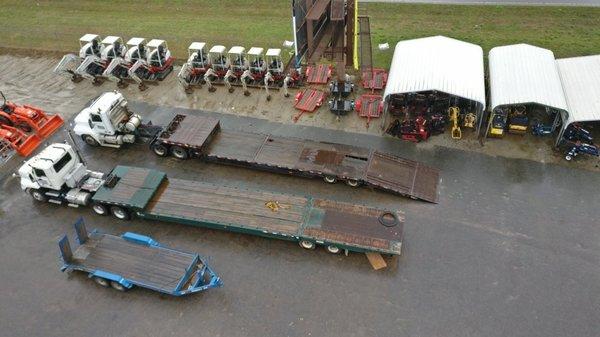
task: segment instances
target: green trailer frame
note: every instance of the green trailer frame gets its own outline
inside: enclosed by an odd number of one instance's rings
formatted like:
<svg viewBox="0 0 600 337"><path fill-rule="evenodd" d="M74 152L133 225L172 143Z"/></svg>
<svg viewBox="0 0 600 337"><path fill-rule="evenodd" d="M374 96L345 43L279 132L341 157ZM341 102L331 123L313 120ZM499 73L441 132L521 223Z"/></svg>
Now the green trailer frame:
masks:
<svg viewBox="0 0 600 337"><path fill-rule="evenodd" d="M367 206L309 197L215 185L203 182L170 178L163 172L151 169L122 166L117 166L109 175L108 183L101 187L93 197L93 202L103 204L110 207L119 207L133 215L146 219L164 221L299 242L303 248L313 248L317 245L323 245L331 252L348 251L361 252L375 252L400 256L403 236L404 214L397 210L386 210Z"/></svg>

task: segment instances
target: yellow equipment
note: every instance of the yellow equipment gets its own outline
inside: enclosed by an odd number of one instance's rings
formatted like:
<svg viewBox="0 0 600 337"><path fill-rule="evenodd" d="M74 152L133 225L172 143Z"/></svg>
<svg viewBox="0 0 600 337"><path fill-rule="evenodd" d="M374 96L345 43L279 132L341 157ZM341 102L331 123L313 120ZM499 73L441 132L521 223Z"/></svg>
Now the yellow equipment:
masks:
<svg viewBox="0 0 600 337"><path fill-rule="evenodd" d="M459 126L459 117L460 109L457 107L450 107L448 110L449 119L453 122L451 135L452 139L461 139L462 137L462 132Z"/></svg>
<svg viewBox="0 0 600 337"><path fill-rule="evenodd" d="M464 123L464 127L470 128L474 128L474 125L476 117L475 114L471 113L467 113L465 116Z"/></svg>

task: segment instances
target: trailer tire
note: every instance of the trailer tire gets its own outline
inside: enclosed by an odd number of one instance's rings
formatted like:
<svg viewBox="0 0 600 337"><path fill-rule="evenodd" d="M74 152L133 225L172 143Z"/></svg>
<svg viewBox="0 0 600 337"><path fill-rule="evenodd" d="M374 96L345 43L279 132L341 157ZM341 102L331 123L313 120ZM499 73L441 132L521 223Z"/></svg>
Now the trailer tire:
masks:
<svg viewBox="0 0 600 337"><path fill-rule="evenodd" d="M346 184L351 187L358 187L360 183L359 182L358 180L354 179L348 179L347 181L346 179Z"/></svg>
<svg viewBox="0 0 600 337"><path fill-rule="evenodd" d="M380 224L386 227L393 227L399 224L400 222L399 218L398 217L395 213L387 211L383 213L379 216L378 220ZM390 217L392 218L390 220L389 216Z"/></svg>
<svg viewBox="0 0 600 337"><path fill-rule="evenodd" d="M42 190L34 189L29 189L29 193L32 197L35 200L39 202L46 202L48 201L48 197L44 194Z"/></svg>
<svg viewBox="0 0 600 337"><path fill-rule="evenodd" d="M305 249L312 250L316 248L316 244L314 242L307 240L301 240L300 242L299 240L299 245L303 248Z"/></svg>
<svg viewBox="0 0 600 337"><path fill-rule="evenodd" d="M91 135L82 135L82 140L87 144L91 146L99 146L98 140L97 142Z"/></svg>
<svg viewBox="0 0 600 337"><path fill-rule="evenodd" d="M326 174L323 178L323 179L326 183L333 184L337 182L337 178L333 176L327 175Z"/></svg>
<svg viewBox="0 0 600 337"><path fill-rule="evenodd" d="M170 150L171 155L176 158L182 160L184 160L188 158L188 152L183 148L179 146L172 146Z"/></svg>
<svg viewBox="0 0 600 337"><path fill-rule="evenodd" d="M332 254L339 254L341 251L342 250L338 247L334 245L329 245L325 247L327 251L328 252Z"/></svg>
<svg viewBox="0 0 600 337"><path fill-rule="evenodd" d="M120 220L129 220L130 218L130 214L126 209L119 206L112 206L110 209L111 214L115 217Z"/></svg>
<svg viewBox="0 0 600 337"><path fill-rule="evenodd" d="M169 152L166 146L162 144L158 144L158 143L152 145L152 151L158 156L163 157L167 156Z"/></svg>
<svg viewBox="0 0 600 337"><path fill-rule="evenodd" d="M114 281L111 281L110 284L112 288L116 290L122 292L124 292L128 289L122 285L118 282Z"/></svg>
<svg viewBox="0 0 600 337"><path fill-rule="evenodd" d="M103 204L99 203L93 203L92 205L92 209L97 215L104 216L108 214L109 212L108 208Z"/></svg>
<svg viewBox="0 0 600 337"><path fill-rule="evenodd" d="M97 276L93 278L94 282L99 285L103 287L108 287L110 284L108 280L101 277L97 277Z"/></svg>

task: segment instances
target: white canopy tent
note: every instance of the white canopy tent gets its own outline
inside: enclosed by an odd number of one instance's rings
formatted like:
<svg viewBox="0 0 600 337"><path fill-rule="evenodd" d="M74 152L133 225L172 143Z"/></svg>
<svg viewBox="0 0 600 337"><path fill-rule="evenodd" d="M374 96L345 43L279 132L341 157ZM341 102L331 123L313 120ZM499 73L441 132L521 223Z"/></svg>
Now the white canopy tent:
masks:
<svg viewBox="0 0 600 337"><path fill-rule="evenodd" d="M568 117L563 124L559 137L561 137L567 127L572 123L581 122L600 121L600 55L587 56L561 59L556 60L569 112Z"/></svg>
<svg viewBox="0 0 600 337"><path fill-rule="evenodd" d="M483 51L481 47L477 45L442 36L429 37L397 42L395 49L384 94L387 109L391 95L436 91L476 102L477 109L475 112L478 117L478 129L481 125L481 115L485 107L485 92Z"/></svg>

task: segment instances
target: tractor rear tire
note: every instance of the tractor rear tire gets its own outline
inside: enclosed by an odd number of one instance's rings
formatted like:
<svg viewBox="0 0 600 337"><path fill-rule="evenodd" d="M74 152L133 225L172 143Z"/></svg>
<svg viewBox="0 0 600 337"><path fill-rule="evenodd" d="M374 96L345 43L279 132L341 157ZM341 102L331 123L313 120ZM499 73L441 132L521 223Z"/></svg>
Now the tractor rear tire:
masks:
<svg viewBox="0 0 600 337"><path fill-rule="evenodd" d="M171 155L176 158L182 160L188 159L189 156L187 151L183 148L179 146L172 146L170 150Z"/></svg>
<svg viewBox="0 0 600 337"><path fill-rule="evenodd" d="M20 122L22 123L17 123L16 126L18 128L21 130L26 133L30 133L33 129L30 125L24 122Z"/></svg>
<svg viewBox="0 0 600 337"><path fill-rule="evenodd" d="M108 214L109 212L108 208L103 204L99 203L95 203L92 205L92 209L96 215L104 216Z"/></svg>
<svg viewBox="0 0 600 337"><path fill-rule="evenodd" d="M162 144L157 143L153 145L152 146L152 151L158 156L163 157L167 156L169 152L166 146Z"/></svg>
<svg viewBox="0 0 600 337"><path fill-rule="evenodd" d="M131 216L127 209L123 208L119 206L112 206L110 209L111 214L115 217L120 220L129 220Z"/></svg>
<svg viewBox="0 0 600 337"><path fill-rule="evenodd" d="M34 189L29 189L29 193L32 197L35 200L39 202L46 202L48 201L48 197L44 194L42 190Z"/></svg>
<svg viewBox="0 0 600 337"><path fill-rule="evenodd" d="M2 125L13 126L13 125L12 121L5 117L1 116L0 117L0 125Z"/></svg>
<svg viewBox="0 0 600 337"><path fill-rule="evenodd" d="M100 144L90 135L82 135L82 138L85 143L91 146L99 146Z"/></svg>

